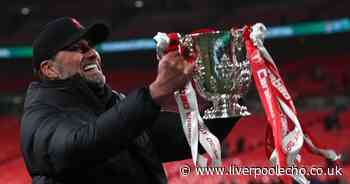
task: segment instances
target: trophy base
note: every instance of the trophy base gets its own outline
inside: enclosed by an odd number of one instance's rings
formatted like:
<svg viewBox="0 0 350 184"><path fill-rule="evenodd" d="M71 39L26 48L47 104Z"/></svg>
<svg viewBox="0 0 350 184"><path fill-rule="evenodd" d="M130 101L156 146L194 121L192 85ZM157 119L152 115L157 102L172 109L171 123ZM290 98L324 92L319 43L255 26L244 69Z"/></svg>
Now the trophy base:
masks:
<svg viewBox="0 0 350 184"><path fill-rule="evenodd" d="M204 114L203 119L211 119L228 118L237 117L248 116L252 114L248 111L246 106L239 105L238 103L234 103L230 105L229 104L229 108L218 108L214 106L206 110L205 110Z"/></svg>

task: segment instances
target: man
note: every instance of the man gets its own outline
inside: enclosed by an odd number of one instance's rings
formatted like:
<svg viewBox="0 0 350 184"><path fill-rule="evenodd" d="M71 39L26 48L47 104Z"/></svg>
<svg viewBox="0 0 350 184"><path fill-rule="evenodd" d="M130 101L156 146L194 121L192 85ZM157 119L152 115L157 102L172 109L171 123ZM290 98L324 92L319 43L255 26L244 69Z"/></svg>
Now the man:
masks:
<svg viewBox="0 0 350 184"><path fill-rule="evenodd" d="M105 82L105 77L101 68L101 58L93 46L105 40L109 33L108 28L103 24L95 24L87 28L82 27L79 22L72 18L64 17L53 21L46 26L33 43L33 67L41 79L30 84L26 96L24 108L24 113L21 124L21 147L27 168L34 184L51 183L57 184L78 183L150 183L154 184L167 182L161 163L165 162L190 158L191 154L182 129L179 114L169 112L160 112L160 108L175 91L184 87L193 74L194 65L188 63L176 52L172 52L164 56L159 63L158 74L154 82L138 89L126 96L118 92L112 91ZM222 141L238 119L230 119L212 120L206 123L211 131Z"/></svg>

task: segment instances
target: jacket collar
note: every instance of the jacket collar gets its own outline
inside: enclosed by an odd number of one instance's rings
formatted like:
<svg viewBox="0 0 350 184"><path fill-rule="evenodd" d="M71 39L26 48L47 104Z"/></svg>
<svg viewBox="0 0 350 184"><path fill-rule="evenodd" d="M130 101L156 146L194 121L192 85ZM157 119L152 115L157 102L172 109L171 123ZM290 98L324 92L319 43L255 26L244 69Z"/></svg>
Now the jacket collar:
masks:
<svg viewBox="0 0 350 184"><path fill-rule="evenodd" d="M26 101L28 100L27 98L33 98L24 105L28 106L39 100L45 103L50 103L51 105L64 106L71 106L84 105L91 109L98 114L104 112L111 104L112 97L113 97L111 88L107 85L99 89L91 87L83 78L78 75L74 75L74 76L68 79L64 80L45 80L33 82L28 89L27 94Z"/></svg>

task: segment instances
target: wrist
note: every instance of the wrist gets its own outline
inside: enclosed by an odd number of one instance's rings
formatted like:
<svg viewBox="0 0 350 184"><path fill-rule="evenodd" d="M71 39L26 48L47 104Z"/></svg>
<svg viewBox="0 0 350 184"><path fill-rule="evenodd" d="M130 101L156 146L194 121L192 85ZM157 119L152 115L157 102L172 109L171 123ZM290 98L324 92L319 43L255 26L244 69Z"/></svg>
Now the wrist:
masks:
<svg viewBox="0 0 350 184"><path fill-rule="evenodd" d="M157 82L153 82L153 83L149 85L149 92L151 97L156 104L161 106L165 100L165 99L170 95L163 91L159 86Z"/></svg>

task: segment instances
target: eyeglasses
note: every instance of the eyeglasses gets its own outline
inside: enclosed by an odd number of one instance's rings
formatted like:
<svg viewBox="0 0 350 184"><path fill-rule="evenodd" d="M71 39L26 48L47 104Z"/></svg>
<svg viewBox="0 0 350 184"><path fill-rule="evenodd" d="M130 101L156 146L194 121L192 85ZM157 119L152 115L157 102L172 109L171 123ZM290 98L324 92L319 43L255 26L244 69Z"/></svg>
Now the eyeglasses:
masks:
<svg viewBox="0 0 350 184"><path fill-rule="evenodd" d="M86 41L80 41L78 42L73 44L69 46L62 49L62 50L66 51L75 52L85 53L89 51L89 50L94 48L95 47L91 47L89 43Z"/></svg>

